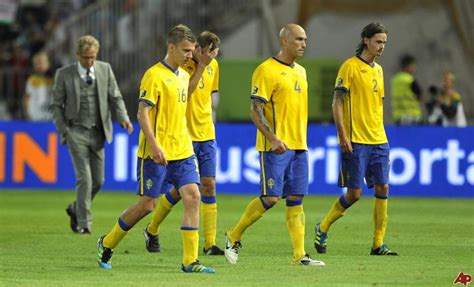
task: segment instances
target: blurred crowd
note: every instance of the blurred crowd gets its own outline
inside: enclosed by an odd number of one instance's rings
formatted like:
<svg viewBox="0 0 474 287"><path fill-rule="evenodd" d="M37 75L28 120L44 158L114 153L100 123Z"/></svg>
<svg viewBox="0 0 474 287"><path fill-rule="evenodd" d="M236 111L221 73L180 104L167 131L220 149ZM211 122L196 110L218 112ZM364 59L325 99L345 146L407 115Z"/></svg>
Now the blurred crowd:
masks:
<svg viewBox="0 0 474 287"><path fill-rule="evenodd" d="M49 97L49 90L52 86L54 70L58 67L58 63L50 63L48 55L43 50L44 46L53 33L59 22L67 18L86 6L92 4L96 0L24 0L20 1L8 0L1 4L3 9L12 13L11 21L7 20L0 23L0 119L20 119L43 120L50 118L37 117L35 107L45 108L37 104L46 100L45 97Z"/></svg>
<svg viewBox="0 0 474 287"><path fill-rule="evenodd" d="M391 87L392 115L393 120L396 125L430 125L453 126L463 127L467 125L460 93L455 88L455 77L454 73L450 71L446 71L441 75L439 84L432 84L425 91L419 84L415 76L417 68L416 61L414 57L408 54L401 57L400 64L401 70L392 78L390 83Z"/></svg>
<svg viewBox="0 0 474 287"><path fill-rule="evenodd" d="M0 91L0 119L29 120L50 120L50 115L47 107L49 102L53 83L54 71L60 66L66 63L60 63L59 52L55 55L49 55L43 50L47 41L51 38L59 22L64 20L89 5L94 4L98 0L25 0L19 1L7 0L15 14L10 23L0 23ZM430 85L422 88L416 79L416 59L410 55L403 55L400 60L400 70L387 84L387 97L391 100L392 120L395 125L423 125L466 126L466 121L462 101L462 95L455 90L455 74L447 70L439 79L434 79ZM137 31L127 31L132 27L139 27L139 24L132 25L130 21L136 21L132 13L128 13L118 21L119 36L118 49L122 51L121 58L126 58L126 52L130 50L130 43L134 43L133 37L137 37ZM124 1L124 11L132 10L136 1ZM122 71L118 69L119 77Z"/></svg>

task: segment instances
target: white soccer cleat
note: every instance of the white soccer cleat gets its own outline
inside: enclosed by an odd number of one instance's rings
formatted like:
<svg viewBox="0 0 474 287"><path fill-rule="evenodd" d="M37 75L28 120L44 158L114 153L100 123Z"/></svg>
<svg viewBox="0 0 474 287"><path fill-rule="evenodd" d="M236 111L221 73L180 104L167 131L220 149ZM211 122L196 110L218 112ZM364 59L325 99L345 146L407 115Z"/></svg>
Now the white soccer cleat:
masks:
<svg viewBox="0 0 474 287"><path fill-rule="evenodd" d="M311 266L318 266L322 267L326 264L322 261L315 260L311 258L309 254L306 254L298 260L297 260L292 263L296 265Z"/></svg>
<svg viewBox="0 0 474 287"><path fill-rule="evenodd" d="M225 237L225 247L224 254L227 261L231 264L236 264L238 260L239 250L240 247L241 249L241 245L240 241L237 241L232 244L226 232Z"/></svg>

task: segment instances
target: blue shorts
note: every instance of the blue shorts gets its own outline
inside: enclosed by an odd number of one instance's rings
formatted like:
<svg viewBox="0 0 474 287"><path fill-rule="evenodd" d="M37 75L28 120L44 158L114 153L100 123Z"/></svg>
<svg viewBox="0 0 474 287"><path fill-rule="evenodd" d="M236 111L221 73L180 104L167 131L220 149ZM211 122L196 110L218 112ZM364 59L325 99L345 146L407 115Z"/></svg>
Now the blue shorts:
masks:
<svg viewBox="0 0 474 287"><path fill-rule="evenodd" d="M284 198L289 195L306 195L308 191L308 152L305 150L289 150L282 154L278 154L271 152L260 152L260 160L261 174L260 181L262 196L281 196Z"/></svg>
<svg viewBox="0 0 474 287"><path fill-rule="evenodd" d="M362 188L364 176L368 188L372 188L376 184L388 184L389 180L389 144L384 144L372 145L352 143L353 151L352 153L342 153L342 156L338 186L357 189Z"/></svg>
<svg viewBox="0 0 474 287"><path fill-rule="evenodd" d="M209 141L199 142L193 142L193 149L198 161L200 175L204 177L216 177L216 140L209 140Z"/></svg>
<svg viewBox="0 0 474 287"><path fill-rule="evenodd" d="M200 182L196 156L192 156L182 160L168 161L168 165L166 166L156 164L152 159L144 159L138 158L137 171L138 188L137 195L146 196L156 198L168 190L168 182L175 186L178 190L183 186L187 184L194 183L199 184Z"/></svg>

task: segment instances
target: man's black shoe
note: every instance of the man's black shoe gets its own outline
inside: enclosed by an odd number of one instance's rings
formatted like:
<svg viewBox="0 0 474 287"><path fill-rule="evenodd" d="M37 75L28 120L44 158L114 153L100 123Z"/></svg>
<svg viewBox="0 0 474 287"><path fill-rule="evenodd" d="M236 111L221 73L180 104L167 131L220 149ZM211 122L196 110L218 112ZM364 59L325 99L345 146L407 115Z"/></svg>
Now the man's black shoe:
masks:
<svg viewBox="0 0 474 287"><path fill-rule="evenodd" d="M71 230L75 233L78 233L78 224L76 215L74 211L73 210L71 205L70 205L66 208L66 212L67 214L70 218L70 226Z"/></svg>

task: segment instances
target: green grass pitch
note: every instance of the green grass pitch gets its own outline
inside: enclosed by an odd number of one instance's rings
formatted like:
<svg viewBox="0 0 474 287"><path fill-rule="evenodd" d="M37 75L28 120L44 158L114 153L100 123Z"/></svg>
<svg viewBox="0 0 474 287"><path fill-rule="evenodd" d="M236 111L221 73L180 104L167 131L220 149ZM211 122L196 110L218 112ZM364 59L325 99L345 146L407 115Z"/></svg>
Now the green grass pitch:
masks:
<svg viewBox="0 0 474 287"><path fill-rule="evenodd" d="M109 231L123 210L137 199L133 193L113 192L100 192L93 205L94 224L92 235L76 235L69 230L69 220L64 210L68 202L74 198L74 192L58 191L8 191L2 190L0 196L0 286L213 286L453 286L453 282L459 272L474 274L474 203L473 199L391 198L389 204L389 223L385 242L402 256L396 257L381 257L369 256L373 224L372 220L373 198L367 195L347 212L332 228L329 234L328 254L318 255L312 245L313 227L327 212L335 197L308 196L304 202L306 217L306 250L314 257L325 261L327 266L323 268L290 265L291 245L284 218L284 202L280 202L259 221L248 229L243 240L238 265L230 265L221 257L199 256L203 263L216 269L217 274L184 274L179 269L182 252L179 226L182 212L182 205L178 204L162 226L160 238L163 252L156 254L146 253L142 230L150 218L145 218L132 229L115 251L112 270L103 270L97 267L97 238ZM225 229L236 223L251 197L222 195L218 199L218 244L223 247Z"/></svg>

